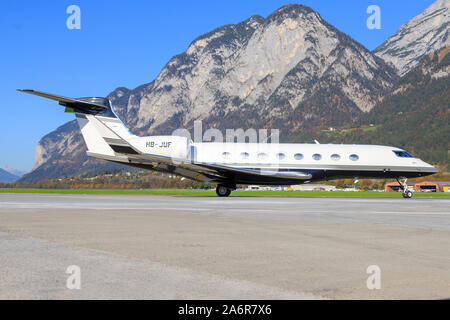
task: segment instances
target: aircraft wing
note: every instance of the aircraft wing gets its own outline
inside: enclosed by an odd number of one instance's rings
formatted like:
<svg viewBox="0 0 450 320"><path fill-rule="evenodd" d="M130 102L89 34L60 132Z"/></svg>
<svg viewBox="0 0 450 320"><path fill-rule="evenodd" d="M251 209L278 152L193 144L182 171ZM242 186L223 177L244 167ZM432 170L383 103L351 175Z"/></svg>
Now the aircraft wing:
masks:
<svg viewBox="0 0 450 320"><path fill-rule="evenodd" d="M215 170L202 167L192 163L193 162L174 161L170 158L156 155L130 154L123 155L109 156L93 153L88 151L87 154L94 157L105 160L124 164L138 168L148 169L160 172L175 174L190 179L203 182L221 182L226 181L229 179Z"/></svg>
<svg viewBox="0 0 450 320"><path fill-rule="evenodd" d="M311 179L312 175L307 173L296 171L288 171L281 168L273 167L257 169L245 168L241 168L223 165L215 164L201 163L196 165L201 167L205 167L227 176L231 174L242 174L262 176L291 179L307 180Z"/></svg>
<svg viewBox="0 0 450 320"><path fill-rule="evenodd" d="M189 161L156 155L146 155L140 154L126 155L119 157L110 157L102 155L98 155L88 152L88 155L111 161L124 163L131 166L180 175L181 176L198 181L207 182L207 181L220 183L234 180L235 175L244 175L251 176L280 178L294 180L307 180L311 179L311 175L306 173L295 171L296 172L276 170L276 168L260 169L237 168L230 166L218 164Z"/></svg>

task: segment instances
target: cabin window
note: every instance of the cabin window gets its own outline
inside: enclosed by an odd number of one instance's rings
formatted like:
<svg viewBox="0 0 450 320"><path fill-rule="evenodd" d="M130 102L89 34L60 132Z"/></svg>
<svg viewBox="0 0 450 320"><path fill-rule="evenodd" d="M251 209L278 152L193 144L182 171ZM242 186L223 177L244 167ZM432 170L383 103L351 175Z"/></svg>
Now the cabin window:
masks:
<svg viewBox="0 0 450 320"><path fill-rule="evenodd" d="M284 160L286 157L284 153L279 153L278 152L277 157L279 160Z"/></svg>
<svg viewBox="0 0 450 320"><path fill-rule="evenodd" d="M229 159L231 155L229 152L223 152L222 155L224 159Z"/></svg>
<svg viewBox="0 0 450 320"><path fill-rule="evenodd" d="M332 160L337 161L341 159L340 155L336 154L332 154L331 157Z"/></svg>
<svg viewBox="0 0 450 320"><path fill-rule="evenodd" d="M303 155L300 153L298 153L294 155L294 158L297 160L302 160L303 159Z"/></svg>
<svg viewBox="0 0 450 320"><path fill-rule="evenodd" d="M323 157L319 154L315 154L311 157L315 160L319 160Z"/></svg>
<svg viewBox="0 0 450 320"><path fill-rule="evenodd" d="M258 159L266 159L267 158L267 154L265 153L259 153L258 155Z"/></svg>
<svg viewBox="0 0 450 320"><path fill-rule="evenodd" d="M405 151L399 151L393 150L393 151L396 155L397 157L408 158L413 158L413 156L407 152Z"/></svg>
<svg viewBox="0 0 450 320"><path fill-rule="evenodd" d="M353 161L355 161L359 160L359 156L355 154L353 154L349 156L349 159Z"/></svg>
<svg viewBox="0 0 450 320"><path fill-rule="evenodd" d="M241 158L244 159L248 159L249 157L249 153L245 152L244 152L240 154Z"/></svg>

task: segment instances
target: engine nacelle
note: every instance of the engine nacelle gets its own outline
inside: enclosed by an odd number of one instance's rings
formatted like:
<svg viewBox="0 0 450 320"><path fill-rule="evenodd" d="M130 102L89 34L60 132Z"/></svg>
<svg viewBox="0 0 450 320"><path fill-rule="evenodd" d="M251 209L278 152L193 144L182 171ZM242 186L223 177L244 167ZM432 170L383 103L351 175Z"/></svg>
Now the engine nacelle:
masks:
<svg viewBox="0 0 450 320"><path fill-rule="evenodd" d="M190 140L188 138L176 136L150 136L146 137L137 137L129 141L132 145L140 151L146 154L157 155L171 158L182 159L188 159L189 157Z"/></svg>

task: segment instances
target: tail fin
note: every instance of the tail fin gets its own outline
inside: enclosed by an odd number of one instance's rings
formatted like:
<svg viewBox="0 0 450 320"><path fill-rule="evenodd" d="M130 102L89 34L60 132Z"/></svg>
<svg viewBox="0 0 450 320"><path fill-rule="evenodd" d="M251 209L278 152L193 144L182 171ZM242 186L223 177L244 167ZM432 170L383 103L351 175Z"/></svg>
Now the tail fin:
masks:
<svg viewBox="0 0 450 320"><path fill-rule="evenodd" d="M57 101L61 105L66 107L66 112L71 112L76 114L77 121L80 127L84 139L88 149L88 153L94 156L98 155L105 156L115 156L115 151L113 148L116 144L129 146L126 140L133 136L114 113L110 101L105 98L94 97L78 98L74 99L33 90L24 90L18 89L18 91L39 96Z"/></svg>

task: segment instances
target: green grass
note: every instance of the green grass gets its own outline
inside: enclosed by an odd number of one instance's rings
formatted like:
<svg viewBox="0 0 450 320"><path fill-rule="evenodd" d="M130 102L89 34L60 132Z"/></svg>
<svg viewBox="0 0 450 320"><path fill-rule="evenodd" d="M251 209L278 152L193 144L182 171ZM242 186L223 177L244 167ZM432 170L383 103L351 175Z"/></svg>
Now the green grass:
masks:
<svg viewBox="0 0 450 320"><path fill-rule="evenodd" d="M200 196L204 197L211 196L216 196L215 191L209 190L195 190L173 189L156 189L134 190L119 190L97 189L46 189L0 188L0 193L27 193L50 194L101 194L105 195L112 194L137 195L160 195L183 196ZM392 192L388 193L382 192L347 192L337 191L333 192L295 191L248 191L238 190L232 192L232 196L237 197L320 197L343 198L402 198L401 193L397 192ZM414 197L427 198L450 198L450 193L414 193Z"/></svg>
<svg viewBox="0 0 450 320"><path fill-rule="evenodd" d="M353 132L354 131L358 129L360 129L364 132L376 131L375 130L381 125L375 125L373 126L362 126L358 128L353 128L341 130L340 133L348 134Z"/></svg>

